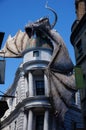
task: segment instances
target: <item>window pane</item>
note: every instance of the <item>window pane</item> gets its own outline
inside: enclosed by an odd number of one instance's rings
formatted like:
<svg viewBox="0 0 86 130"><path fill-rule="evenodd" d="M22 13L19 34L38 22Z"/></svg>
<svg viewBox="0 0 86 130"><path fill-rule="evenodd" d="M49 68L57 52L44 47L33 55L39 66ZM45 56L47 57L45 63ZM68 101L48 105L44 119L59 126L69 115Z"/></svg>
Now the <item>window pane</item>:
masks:
<svg viewBox="0 0 86 130"><path fill-rule="evenodd" d="M44 118L44 116L42 115L37 115L36 118L36 130L43 130Z"/></svg>
<svg viewBox="0 0 86 130"><path fill-rule="evenodd" d="M36 81L36 94L39 95L44 95L44 80L39 80L41 81Z"/></svg>
<svg viewBox="0 0 86 130"><path fill-rule="evenodd" d="M39 55L39 51L34 51L33 53L33 57L38 57Z"/></svg>

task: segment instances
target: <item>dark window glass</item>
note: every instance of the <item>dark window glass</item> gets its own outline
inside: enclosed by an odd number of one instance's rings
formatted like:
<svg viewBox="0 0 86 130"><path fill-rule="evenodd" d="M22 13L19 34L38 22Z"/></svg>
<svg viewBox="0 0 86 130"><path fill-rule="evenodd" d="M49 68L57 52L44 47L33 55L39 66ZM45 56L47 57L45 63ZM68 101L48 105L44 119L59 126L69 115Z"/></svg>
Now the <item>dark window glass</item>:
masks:
<svg viewBox="0 0 86 130"><path fill-rule="evenodd" d="M77 44L77 46L76 44L79 54L83 54L82 45L81 39Z"/></svg>
<svg viewBox="0 0 86 130"><path fill-rule="evenodd" d="M33 53L33 57L38 57L39 55L39 51L34 51Z"/></svg>
<svg viewBox="0 0 86 130"><path fill-rule="evenodd" d="M36 95L44 95L44 80L38 80L40 81L36 81Z"/></svg>
<svg viewBox="0 0 86 130"><path fill-rule="evenodd" d="M72 130L76 130L76 122L72 121L71 123L72 127Z"/></svg>
<svg viewBox="0 0 86 130"><path fill-rule="evenodd" d="M37 115L36 118L36 130L43 130L44 120L44 116L42 115Z"/></svg>
<svg viewBox="0 0 86 130"><path fill-rule="evenodd" d="M15 123L14 130L16 130L16 122L17 124L16 120Z"/></svg>
<svg viewBox="0 0 86 130"><path fill-rule="evenodd" d="M84 114L84 122L86 125L86 116Z"/></svg>

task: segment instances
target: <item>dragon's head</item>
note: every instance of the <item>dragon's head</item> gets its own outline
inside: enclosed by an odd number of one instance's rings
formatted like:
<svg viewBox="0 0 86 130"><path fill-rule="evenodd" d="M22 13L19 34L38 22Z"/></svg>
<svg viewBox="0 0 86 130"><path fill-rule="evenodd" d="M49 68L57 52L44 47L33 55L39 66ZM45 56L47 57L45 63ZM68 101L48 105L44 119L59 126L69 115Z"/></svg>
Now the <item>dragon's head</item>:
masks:
<svg viewBox="0 0 86 130"><path fill-rule="evenodd" d="M49 30L53 29L57 21L57 15L55 11L51 8L47 6L45 7L50 10L54 13L55 17L55 19L53 23L51 25L48 17L43 17L34 22L28 24L25 28L25 30L29 37L30 37L35 34L34 33L34 32L38 32L40 30L41 31L42 30L43 32L43 29Z"/></svg>

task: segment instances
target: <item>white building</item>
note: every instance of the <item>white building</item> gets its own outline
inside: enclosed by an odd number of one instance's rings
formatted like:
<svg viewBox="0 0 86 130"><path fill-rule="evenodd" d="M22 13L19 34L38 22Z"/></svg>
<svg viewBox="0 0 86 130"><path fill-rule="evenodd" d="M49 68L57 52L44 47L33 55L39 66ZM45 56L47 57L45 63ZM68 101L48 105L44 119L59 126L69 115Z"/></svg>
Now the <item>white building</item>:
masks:
<svg viewBox="0 0 86 130"><path fill-rule="evenodd" d="M49 86L49 82L47 77L45 73L45 69L48 65L51 60L53 49L53 47L51 43L42 43L41 46L36 46L37 44L34 45L32 42L23 53L23 61L21 65L19 67L16 73L14 81L12 85L8 90L6 93L6 94L11 95L17 97L15 98L8 98L6 99L8 103L9 108L1 119L1 130L65 130L73 130L73 127L80 128L82 128L81 120L81 116L80 111L75 104L70 108L69 112L68 112L64 121L64 126L61 125L57 119L53 112L53 107L51 104L49 92L50 91Z"/></svg>
<svg viewBox="0 0 86 130"><path fill-rule="evenodd" d="M27 130L25 129L32 130L37 130L41 129L47 130L52 128L52 129L56 127L55 118L53 114L52 116L52 109L49 99L49 95L48 80L44 72L44 71L51 59L52 51L52 46L51 46L47 48L46 47L40 48L38 47L34 48L30 48L23 52L24 57L23 58L23 62L19 68L18 69L16 73L15 79L13 84L10 89L8 89L7 93L9 93L11 95L16 96L16 98L8 99L7 100L9 107L5 114L1 120L3 125L2 126L2 130L11 130L15 129ZM48 125L48 122L52 122L54 123L49 123ZM49 125L50 124L52 125Z"/></svg>

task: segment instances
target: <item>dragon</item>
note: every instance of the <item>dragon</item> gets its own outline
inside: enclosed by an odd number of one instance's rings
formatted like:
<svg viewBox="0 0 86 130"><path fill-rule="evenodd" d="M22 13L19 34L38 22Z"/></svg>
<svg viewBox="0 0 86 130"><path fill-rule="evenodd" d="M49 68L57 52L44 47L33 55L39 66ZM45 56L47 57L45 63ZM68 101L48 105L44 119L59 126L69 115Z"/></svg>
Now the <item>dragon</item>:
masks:
<svg viewBox="0 0 86 130"><path fill-rule="evenodd" d="M43 17L34 22L30 23L25 26L25 32L19 31L18 32L14 37L9 36L3 49L0 50L0 56L3 57L22 57L22 54L24 50L25 50L28 43L30 43L30 41L33 35L35 34L41 38L46 37L44 38L52 42L53 47L53 51L52 58L45 70L45 74L46 74L50 84L49 86L50 92L50 96L52 100L52 103L51 103L53 106L57 117L61 117L61 119L64 119L64 116L67 111L71 105L71 100L73 93L77 92L76 91L75 84L75 80L73 72L73 68L74 66L72 62L67 49L63 40L63 39L58 32L54 29L53 29L57 22L58 18L56 12L51 8L46 5L46 8L53 12L55 19L52 24L50 22L48 17Z"/></svg>

